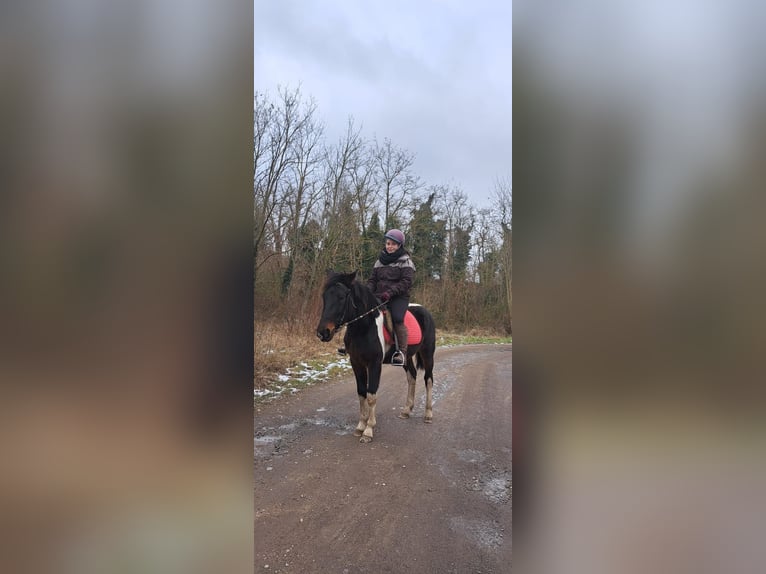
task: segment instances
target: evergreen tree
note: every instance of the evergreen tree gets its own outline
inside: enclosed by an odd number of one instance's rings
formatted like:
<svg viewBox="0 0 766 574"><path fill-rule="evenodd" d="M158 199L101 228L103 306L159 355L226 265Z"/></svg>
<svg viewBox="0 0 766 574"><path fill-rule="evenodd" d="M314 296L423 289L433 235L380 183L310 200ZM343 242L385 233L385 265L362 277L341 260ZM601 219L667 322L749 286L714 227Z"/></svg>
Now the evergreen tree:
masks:
<svg viewBox="0 0 766 574"><path fill-rule="evenodd" d="M451 277L456 281L461 281L465 280L468 263L470 256L470 244L471 236L470 229L468 230L457 227L453 232L453 241L451 257L451 270L450 268Z"/></svg>
<svg viewBox="0 0 766 574"><path fill-rule="evenodd" d="M481 285L488 287L497 282L500 264L498 254L494 251L490 251L485 254L483 260L478 263L477 268L477 274Z"/></svg>
<svg viewBox="0 0 766 574"><path fill-rule="evenodd" d="M431 193L427 199L414 211L409 230L409 237L407 241L408 248L416 262L416 280L432 279L440 274L445 251L446 232L444 221L435 219L432 205L436 193Z"/></svg>

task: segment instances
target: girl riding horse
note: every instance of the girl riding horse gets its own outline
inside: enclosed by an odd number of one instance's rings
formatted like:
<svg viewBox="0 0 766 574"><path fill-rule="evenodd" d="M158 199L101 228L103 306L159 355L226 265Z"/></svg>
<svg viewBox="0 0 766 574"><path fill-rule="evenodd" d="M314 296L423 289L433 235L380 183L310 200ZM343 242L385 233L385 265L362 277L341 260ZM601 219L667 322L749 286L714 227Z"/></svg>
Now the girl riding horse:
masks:
<svg viewBox="0 0 766 574"><path fill-rule="evenodd" d="M396 351L391 358L391 365L404 366L407 353L408 339L408 330L404 322L404 317L409 305L410 291L413 281L415 268L409 253L404 248L405 236L403 232L397 229L391 229L385 235L385 246L375 263L367 285L380 300L387 303L393 324L395 336Z"/></svg>

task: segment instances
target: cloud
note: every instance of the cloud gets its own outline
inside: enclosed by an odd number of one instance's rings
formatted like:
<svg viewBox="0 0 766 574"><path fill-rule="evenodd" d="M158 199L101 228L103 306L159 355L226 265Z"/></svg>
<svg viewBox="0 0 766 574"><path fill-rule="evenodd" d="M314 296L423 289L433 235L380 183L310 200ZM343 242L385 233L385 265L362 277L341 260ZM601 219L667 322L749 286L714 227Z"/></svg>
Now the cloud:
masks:
<svg viewBox="0 0 766 574"><path fill-rule="evenodd" d="M316 99L331 142L345 130L347 117L352 116L367 138L386 138L416 154L415 171L429 184L449 183L460 186L476 205L486 205L496 177L511 175L511 7L482 1L469 6L461 2L427 2L414 5L405 1L357 3L339 1L307 6L292 1L255 3L255 89L273 92L279 86L301 87L303 93Z"/></svg>

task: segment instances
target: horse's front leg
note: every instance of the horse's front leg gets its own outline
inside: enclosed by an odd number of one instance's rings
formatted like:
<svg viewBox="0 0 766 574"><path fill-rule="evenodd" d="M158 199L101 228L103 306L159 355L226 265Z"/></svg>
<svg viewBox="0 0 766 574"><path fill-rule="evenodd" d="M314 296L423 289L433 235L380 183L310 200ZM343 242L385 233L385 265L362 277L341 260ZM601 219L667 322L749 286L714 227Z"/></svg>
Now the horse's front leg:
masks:
<svg viewBox="0 0 766 574"><path fill-rule="evenodd" d="M381 363L375 362L369 368L366 402L368 409L368 414L366 426L363 431L360 442L367 443L372 441L373 437L373 430L376 425L376 414L377 392L380 380L381 372Z"/></svg>
<svg viewBox="0 0 766 574"><path fill-rule="evenodd" d="M369 408L366 396L359 396L360 412L360 416L359 421L353 433L354 436L361 437L367 427L369 416L370 409Z"/></svg>
<svg viewBox="0 0 766 574"><path fill-rule="evenodd" d="M352 367L355 375L360 407L360 416L359 421L354 431L354 436L361 437L367 426L369 415L369 407L367 401L367 369L352 365Z"/></svg>

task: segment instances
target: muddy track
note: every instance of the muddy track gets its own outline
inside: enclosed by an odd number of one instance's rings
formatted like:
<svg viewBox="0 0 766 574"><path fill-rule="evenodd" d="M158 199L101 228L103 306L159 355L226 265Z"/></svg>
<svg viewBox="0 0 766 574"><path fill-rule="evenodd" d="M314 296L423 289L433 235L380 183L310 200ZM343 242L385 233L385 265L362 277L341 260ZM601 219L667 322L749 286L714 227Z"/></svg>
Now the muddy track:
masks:
<svg viewBox="0 0 766 574"><path fill-rule="evenodd" d="M408 421L397 417L406 397L406 379L402 369L384 365L377 407L377 425L373 442L361 445L353 433L359 406L352 375L255 408L254 454L255 572L315 573L492 573L511 572L511 372L512 354L511 345L475 345L437 350L434 371L434 423L423 424L424 388L420 371L413 415Z"/></svg>

